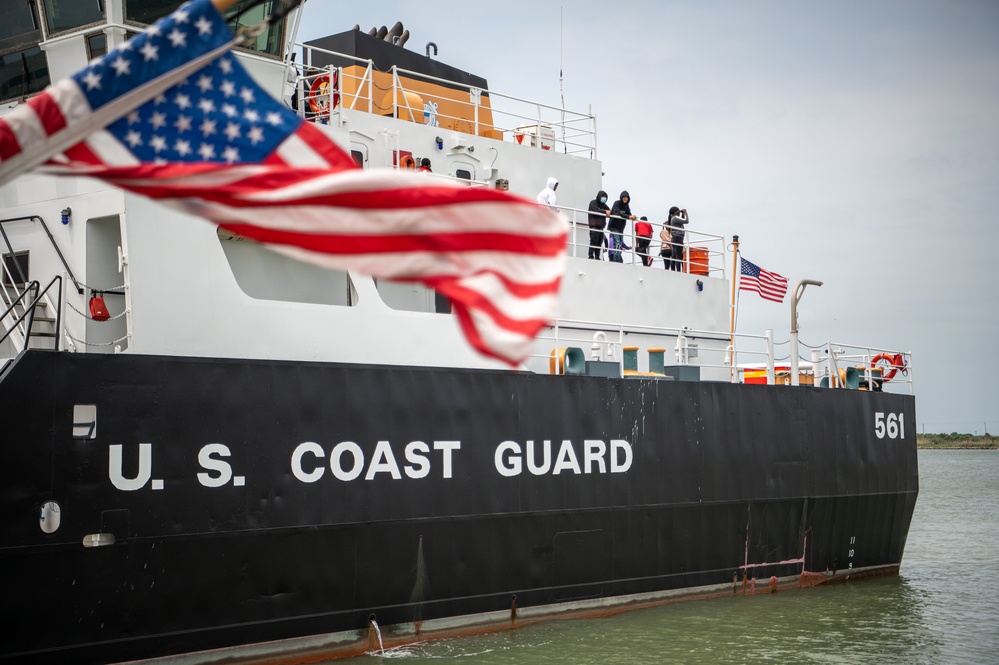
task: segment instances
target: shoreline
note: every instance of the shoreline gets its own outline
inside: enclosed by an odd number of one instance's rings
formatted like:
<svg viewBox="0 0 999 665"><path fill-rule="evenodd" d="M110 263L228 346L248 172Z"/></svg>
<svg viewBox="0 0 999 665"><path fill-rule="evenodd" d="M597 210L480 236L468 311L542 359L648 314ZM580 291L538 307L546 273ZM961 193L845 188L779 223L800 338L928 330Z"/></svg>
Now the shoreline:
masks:
<svg viewBox="0 0 999 665"><path fill-rule="evenodd" d="M917 435L917 449L942 450L999 450L999 438L990 436L956 435L937 435L929 436Z"/></svg>

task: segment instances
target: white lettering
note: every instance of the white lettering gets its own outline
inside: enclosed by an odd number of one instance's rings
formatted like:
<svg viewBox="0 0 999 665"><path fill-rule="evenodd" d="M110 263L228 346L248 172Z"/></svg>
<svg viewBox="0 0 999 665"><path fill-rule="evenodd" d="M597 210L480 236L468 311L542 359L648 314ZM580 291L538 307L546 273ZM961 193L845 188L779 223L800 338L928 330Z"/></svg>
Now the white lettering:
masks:
<svg viewBox="0 0 999 665"><path fill-rule="evenodd" d="M511 441L505 441L498 446L495 452L494 460L497 471L502 475L506 477L511 477L519 475L522 470L520 455L521 449L518 443ZM509 452L510 456L508 461L504 461L504 454Z"/></svg>
<svg viewBox="0 0 999 665"><path fill-rule="evenodd" d="M405 472L408 477L417 479L426 477L430 471L430 461L424 456L430 453L430 448L426 443L419 441L409 443L405 450L405 458L410 464L405 467Z"/></svg>
<svg viewBox="0 0 999 665"><path fill-rule="evenodd" d="M595 462L598 466L598 473L602 474L606 473L606 467L604 457L606 453L606 444L601 440L584 440L585 450L585 473L592 473L592 466Z"/></svg>
<svg viewBox="0 0 999 665"><path fill-rule="evenodd" d="M336 478L343 481L350 481L359 477L363 470L364 460L363 450L354 442L345 441L336 445L331 452L330 459L330 468ZM354 462L353 466L349 471L345 471L341 464L341 458L344 452L348 452L353 456Z"/></svg>
<svg viewBox="0 0 999 665"><path fill-rule="evenodd" d="M197 478L204 487L220 487L227 484L232 478L232 472L230 464L224 460L212 458L212 454L221 457L228 457L232 454L226 445L218 443L205 445L199 452L199 462L205 470L217 472L215 476L208 473L198 473Z"/></svg>
<svg viewBox="0 0 999 665"><path fill-rule="evenodd" d="M570 470L579 475L581 472L577 459L570 440L564 440L560 449L553 473L553 475L558 475L564 470Z"/></svg>
<svg viewBox="0 0 999 665"><path fill-rule="evenodd" d="M543 445L543 462L541 466L535 465L534 440L527 440L527 451L526 458L528 470L534 475L542 475L547 473L551 467L551 440L544 440Z"/></svg>
<svg viewBox="0 0 999 665"><path fill-rule="evenodd" d="M461 445L460 441L434 441L434 450L443 450L443 478L452 478L452 451L460 449Z"/></svg>
<svg viewBox="0 0 999 665"><path fill-rule="evenodd" d="M628 471L632 464L632 450L631 446L627 441L621 440L611 440L611 473L623 473ZM624 453L624 461L619 463L618 454L619 450Z"/></svg>
<svg viewBox="0 0 999 665"><path fill-rule="evenodd" d="M304 442L295 448L292 455L291 464L293 475L302 482L311 483L318 481L323 475L325 470L324 466L318 465L310 472L305 472L301 465L303 456L307 453L310 453L317 458L323 458L325 454L321 446L314 442Z"/></svg>
<svg viewBox="0 0 999 665"><path fill-rule="evenodd" d="M109 479L117 489L125 491L135 491L145 486L151 476L151 443L139 443L139 462L137 474L134 478L125 478L122 469L122 454L123 446L119 444L109 445Z"/></svg>
<svg viewBox="0 0 999 665"><path fill-rule="evenodd" d="M401 479L401 475L390 445L388 441L379 441L376 447L374 455L364 480L372 480L377 473L382 472L386 472L390 473L393 479Z"/></svg>

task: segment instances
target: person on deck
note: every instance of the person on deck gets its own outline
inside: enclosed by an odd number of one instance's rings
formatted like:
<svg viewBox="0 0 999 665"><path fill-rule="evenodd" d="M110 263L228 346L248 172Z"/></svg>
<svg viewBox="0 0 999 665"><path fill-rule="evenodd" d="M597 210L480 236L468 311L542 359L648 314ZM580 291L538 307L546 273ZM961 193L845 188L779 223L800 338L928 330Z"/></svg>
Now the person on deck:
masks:
<svg viewBox="0 0 999 665"><path fill-rule="evenodd" d="M537 202L540 204L546 205L557 212L557 202L556 191L559 183L557 179L553 177L548 177L546 187L537 195Z"/></svg>
<svg viewBox="0 0 999 665"><path fill-rule="evenodd" d="M648 267L652 265L653 257L649 256L648 251L652 238L653 229L646 216L642 216L638 222L636 222L634 226L636 238L636 253L641 257L642 265Z"/></svg>
<svg viewBox="0 0 999 665"><path fill-rule="evenodd" d="M419 172L423 172L432 173L431 162L428 158L425 157L421 159L420 165L418 169Z"/></svg>
<svg viewBox="0 0 999 665"><path fill-rule="evenodd" d="M608 255L611 262L622 263L621 249L631 249L623 243L623 233L627 220L633 220L637 218L631 213L630 204L630 194L626 191L622 191L620 197L613 205L611 211L611 216L608 223L609 236Z"/></svg>
<svg viewBox="0 0 999 665"><path fill-rule="evenodd" d="M607 243L604 231L610 211L606 204L608 196L606 192L601 190L589 204L588 225L590 229L590 241L588 255L590 259L600 260L603 247Z"/></svg>
<svg viewBox="0 0 999 665"><path fill-rule="evenodd" d="M683 271L684 227L689 221L686 210L674 206L670 208L669 217L667 224L670 228L671 246L671 251L672 257L669 263L669 269L675 271Z"/></svg>

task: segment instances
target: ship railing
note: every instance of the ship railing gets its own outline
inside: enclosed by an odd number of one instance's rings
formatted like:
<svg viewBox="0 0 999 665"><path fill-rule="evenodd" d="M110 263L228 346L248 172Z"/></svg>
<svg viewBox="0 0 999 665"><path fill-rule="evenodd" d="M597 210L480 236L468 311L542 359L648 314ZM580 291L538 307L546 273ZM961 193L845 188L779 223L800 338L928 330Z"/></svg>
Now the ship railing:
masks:
<svg viewBox="0 0 999 665"><path fill-rule="evenodd" d="M0 234L7 252L5 256L10 257L12 266L17 275L12 274L6 260L0 262L3 268L0 278L0 306L12 304L12 299L21 293L15 289L17 285L25 286L27 279L17 259L19 253L14 250L4 228L4 224L17 223L33 223L38 222L41 226L58 258L67 272L60 279L60 293L65 294L61 286L63 280L72 281L79 293L83 293L83 289L70 268L67 261L53 235L42 217L37 215L31 215L4 219L0 219ZM49 290L47 286L40 295L41 303L45 308L45 315L54 311L57 321L61 316L64 295L54 302L50 296ZM30 341L29 327L22 321L17 332L10 333L10 338L16 346L26 348ZM58 334L59 327L55 327L56 337L55 349L59 349ZM12 319L4 320L4 326L9 332ZM36 332L35 334L48 336L48 334Z"/></svg>
<svg viewBox="0 0 999 665"><path fill-rule="evenodd" d="M661 375L660 360L667 375L684 366L699 367L700 379L734 383L742 380L735 359L747 357L761 359L761 365L769 370L769 383L774 384L773 335L769 330L763 335L717 331L588 320L558 319L549 329L538 335L539 351L531 355L530 368L553 374L582 373L574 359L566 355L566 349L574 348L582 352L584 359L618 364L617 376L633 375L655 377Z"/></svg>
<svg viewBox="0 0 999 665"><path fill-rule="evenodd" d="M685 229L682 242L665 241L661 239L661 233L666 225L649 221L653 231L646 255L652 259L651 265L666 267L666 262L672 259L662 258L662 250L668 248L674 252L678 251L682 257L678 262L683 272L725 279L726 274L725 259L726 245L724 236L707 233L694 229ZM573 232L570 239L569 255L575 257L588 257L590 246L588 219L589 211L565 206L557 206L571 221ZM638 251L638 238L635 233L634 222L628 219L623 239L628 248L621 251L622 263L642 265L642 255ZM608 252L609 232L605 229L601 256L605 259ZM600 215L607 220L624 218L614 215L608 216Z"/></svg>
<svg viewBox="0 0 999 665"><path fill-rule="evenodd" d="M53 285L58 284L58 302L62 302L62 290L63 280L62 276L57 275L41 290L38 280L32 280L25 287L10 303L0 316L0 320L4 320L7 331L0 338L1 346L16 330L22 351L27 349L30 342L37 309L40 303L51 303L48 294ZM55 308L55 319L54 350L59 351L59 331L61 323L61 309ZM23 308L22 313L18 316L15 309L20 304ZM7 317L12 317L11 324L7 325Z"/></svg>
<svg viewBox="0 0 999 665"><path fill-rule="evenodd" d="M833 388L838 387L855 387L849 384L851 379L855 380L861 388L879 390L893 388L892 392L908 392L914 394L912 351L901 351L862 345L835 342L829 341L819 349L812 349L811 357L824 363L821 375L817 374L816 386Z"/></svg>
<svg viewBox="0 0 999 665"><path fill-rule="evenodd" d="M303 44L295 44L304 52L303 64L297 67L296 101L299 114L309 120L323 122L343 108L394 117L412 122L452 128L456 131L512 142L540 149L597 158L596 119L591 110L584 113L393 66L390 70L391 84L387 86L378 84L375 73L379 72L371 60ZM468 94L468 101L447 99L454 111L445 113L434 107L432 100L424 100L419 90L406 90L402 78L429 84L441 84ZM320 113L314 112L309 105L310 91L315 80L323 75L337 81L338 107ZM347 74L342 66L314 67L312 58L317 52L364 66L363 75ZM418 95L424 106L414 105Z"/></svg>

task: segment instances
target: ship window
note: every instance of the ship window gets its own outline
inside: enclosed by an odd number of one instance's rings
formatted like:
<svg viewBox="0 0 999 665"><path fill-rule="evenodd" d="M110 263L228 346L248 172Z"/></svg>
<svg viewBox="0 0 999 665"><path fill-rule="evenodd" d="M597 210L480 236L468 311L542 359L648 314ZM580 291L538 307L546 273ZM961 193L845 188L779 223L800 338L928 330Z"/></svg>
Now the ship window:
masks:
<svg viewBox="0 0 999 665"><path fill-rule="evenodd" d="M0 51L39 42L41 35L40 26L35 3L22 1L17 2L7 1L0 4Z"/></svg>
<svg viewBox="0 0 999 665"><path fill-rule="evenodd" d="M407 282L401 282L375 279L375 285L380 297L385 304L394 310L403 311L429 313L451 313L451 304L448 299L439 293L419 283Z"/></svg>
<svg viewBox="0 0 999 665"><path fill-rule="evenodd" d="M233 22L233 18L242 10L254 4L257 0L241 0L223 13L230 27L235 33L241 28L258 26L282 7L281 0L266 0L258 6L250 8L244 13L240 15L238 21ZM181 3L174 0L126 0L125 15L127 20L145 24L150 24L176 9ZM242 47L276 56L282 55L282 49L285 23L283 19L275 25L266 27L254 40L250 45Z"/></svg>
<svg viewBox="0 0 999 665"><path fill-rule="evenodd" d="M73 439L96 439L96 428L97 412L96 405L88 404L75 404L73 412Z"/></svg>
<svg viewBox="0 0 999 665"><path fill-rule="evenodd" d="M31 94L39 92L49 85L50 81L46 57L37 45L28 49L17 51L0 56L0 100L21 99Z"/></svg>
<svg viewBox="0 0 999 665"><path fill-rule="evenodd" d="M358 166L364 168L364 152L357 150L351 150L351 156L357 165Z"/></svg>
<svg viewBox="0 0 999 665"><path fill-rule="evenodd" d="M44 10L46 23L49 33L55 33L103 21L105 17L104 0L44 0Z"/></svg>
<svg viewBox="0 0 999 665"><path fill-rule="evenodd" d="M459 179L470 180L472 179L472 175L471 171L464 169L455 169L455 177Z"/></svg>
<svg viewBox="0 0 999 665"><path fill-rule="evenodd" d="M447 297L440 293L435 291L434 293L435 297L435 311L438 313L451 313L452 309L451 302Z"/></svg>
<svg viewBox="0 0 999 665"><path fill-rule="evenodd" d="M107 53L107 36L102 32L87 35L87 40L88 58L91 60L101 57Z"/></svg>
<svg viewBox="0 0 999 665"><path fill-rule="evenodd" d="M219 227L217 235L238 287L247 295L254 299L341 306L354 306L357 302L357 295L349 275L345 271L330 269L295 259L270 249L254 241Z"/></svg>
<svg viewBox="0 0 999 665"><path fill-rule="evenodd" d="M3 273L3 284L9 286L26 283L29 277L29 252L21 252L13 254L5 254L3 257L4 268Z"/></svg>

